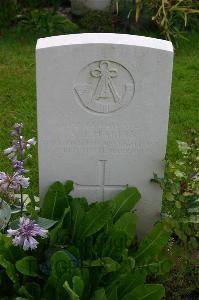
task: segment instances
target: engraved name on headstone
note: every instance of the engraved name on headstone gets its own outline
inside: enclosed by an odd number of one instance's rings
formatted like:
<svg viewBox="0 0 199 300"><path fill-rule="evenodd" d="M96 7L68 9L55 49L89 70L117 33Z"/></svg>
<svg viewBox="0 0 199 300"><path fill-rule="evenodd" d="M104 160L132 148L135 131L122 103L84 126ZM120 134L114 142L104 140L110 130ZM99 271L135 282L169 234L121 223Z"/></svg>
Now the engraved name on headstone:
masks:
<svg viewBox="0 0 199 300"><path fill-rule="evenodd" d="M154 173L163 174L163 161L166 149L172 71L173 51L172 44L167 41L130 35L108 34L78 34L63 36L51 37L38 40L36 53L37 57L37 88L38 110L39 160L40 191L41 199L51 183L58 180L63 182L68 179L72 179L75 183L74 196L87 196L89 201L104 200L111 198L117 192L124 189L128 185L137 187L143 196L136 209L140 217L139 234L144 234L159 217L161 206L161 192L158 186L149 182Z"/></svg>

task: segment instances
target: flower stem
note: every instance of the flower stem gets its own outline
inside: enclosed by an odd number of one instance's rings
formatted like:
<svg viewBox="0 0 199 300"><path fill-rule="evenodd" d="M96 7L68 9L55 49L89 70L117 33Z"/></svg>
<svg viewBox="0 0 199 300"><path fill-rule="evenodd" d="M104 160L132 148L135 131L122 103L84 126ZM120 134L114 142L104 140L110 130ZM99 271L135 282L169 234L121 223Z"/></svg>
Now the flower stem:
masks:
<svg viewBox="0 0 199 300"><path fill-rule="evenodd" d="M20 214L22 218L23 212L24 203L23 200L23 190L21 185L20 188Z"/></svg>

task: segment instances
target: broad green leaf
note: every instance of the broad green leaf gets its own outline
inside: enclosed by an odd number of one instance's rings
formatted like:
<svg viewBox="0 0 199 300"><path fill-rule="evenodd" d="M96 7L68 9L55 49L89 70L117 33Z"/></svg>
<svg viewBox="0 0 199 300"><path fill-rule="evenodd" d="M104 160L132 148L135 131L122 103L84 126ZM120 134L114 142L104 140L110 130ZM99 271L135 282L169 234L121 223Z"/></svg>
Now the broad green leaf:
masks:
<svg viewBox="0 0 199 300"><path fill-rule="evenodd" d="M119 300L117 293L117 286L113 286L109 294L108 296L107 294L107 300Z"/></svg>
<svg viewBox="0 0 199 300"><path fill-rule="evenodd" d="M79 296L71 289L68 282L66 280L63 285L64 288L68 293L70 297L70 300L80 300Z"/></svg>
<svg viewBox="0 0 199 300"><path fill-rule="evenodd" d="M24 205L23 207L23 211L28 211L28 206L32 205L34 208L35 213L40 210L40 202L38 197L33 195L23 194L23 201ZM16 201L15 205L12 206L12 214L16 214L20 212L21 210L20 201L21 203L21 194L15 194Z"/></svg>
<svg viewBox="0 0 199 300"><path fill-rule="evenodd" d="M129 212L133 209L136 203L137 203L141 196L138 190L134 187L128 187L123 191L119 193L111 200L110 201L113 211L113 218L115 221L121 217L124 213Z"/></svg>
<svg viewBox="0 0 199 300"><path fill-rule="evenodd" d="M63 274L67 274L67 275L70 280L73 269L73 265L70 258L69 257L64 251L58 251L51 257L52 275L54 276L59 279L60 279Z"/></svg>
<svg viewBox="0 0 199 300"><path fill-rule="evenodd" d="M165 294L165 291L163 286L159 284L144 284L146 285L141 285L135 288L133 291L122 298L122 300L159 300L163 298Z"/></svg>
<svg viewBox="0 0 199 300"><path fill-rule="evenodd" d="M83 239L83 238L88 237L94 234L104 227L111 218L111 210L108 204L106 203L101 202L94 206L87 212L85 214L80 225L80 229L78 232L78 236Z"/></svg>
<svg viewBox="0 0 199 300"><path fill-rule="evenodd" d="M120 231L125 233L128 238L129 242L129 246L130 245L134 238L136 233L136 227L137 221L138 219L136 215L135 215L131 212L126 212L128 213L124 213L115 224L114 227L115 228Z"/></svg>
<svg viewBox="0 0 199 300"><path fill-rule="evenodd" d="M120 231L115 229L113 230L107 234L107 236L101 246L102 250L102 256L104 257L108 256L115 260L116 260L120 259L123 253L123 252L127 246L128 242L128 238L126 234L122 231Z"/></svg>
<svg viewBox="0 0 199 300"><path fill-rule="evenodd" d="M78 229L79 229L83 218L85 214L88 209L88 204L86 199L84 198L74 198L71 202L70 204L71 212L72 227L71 231L72 241L76 238Z"/></svg>
<svg viewBox="0 0 199 300"><path fill-rule="evenodd" d="M136 288L136 287L144 284L146 277L146 273L145 271L135 270L137 271L127 273L119 278L119 281L117 285L118 289L118 299L123 299L124 296L129 293Z"/></svg>
<svg viewBox="0 0 199 300"><path fill-rule="evenodd" d="M46 195L45 195L41 211L41 217L56 220L60 219L63 213L63 210L68 207L68 203L65 191L65 188L63 184L59 182L54 182L49 188Z"/></svg>
<svg viewBox="0 0 199 300"><path fill-rule="evenodd" d="M24 285L22 285L18 290L18 294L22 296L22 297L27 297L24 299L32 300L34 300L33 296L30 294ZM23 299L25 298L21 298Z"/></svg>
<svg viewBox="0 0 199 300"><path fill-rule="evenodd" d="M57 244L62 244L66 238L66 230L62 230L63 223L65 218L70 211L70 208L65 208L64 212L61 219L58 223L55 228L53 228L50 232L50 244L51 246Z"/></svg>
<svg viewBox="0 0 199 300"><path fill-rule="evenodd" d="M40 290L40 285L38 283L34 282L30 282L26 284L25 283L25 287L28 292L33 298L34 299L40 299L41 289Z"/></svg>
<svg viewBox="0 0 199 300"><path fill-rule="evenodd" d="M16 271L14 265L7 260L1 255L0 256L0 266L2 266L5 270L7 275L14 284L14 285L18 286L19 285L17 276Z"/></svg>
<svg viewBox="0 0 199 300"><path fill-rule="evenodd" d="M100 288L102 289L99 289L95 291L93 297L92 295L91 300L107 300L106 294L104 288Z"/></svg>
<svg viewBox="0 0 199 300"><path fill-rule="evenodd" d="M168 272L172 270L173 264L168 258L163 258L165 259L158 258L158 261L151 261L144 263L142 263L135 268L138 270L142 271L147 271L148 275L150 274L161 275L168 273Z"/></svg>
<svg viewBox="0 0 199 300"><path fill-rule="evenodd" d="M95 267L95 268L97 267L101 268L100 267L104 269L104 274L111 273L109 272L114 272L118 270L120 266L120 264L109 257L103 257L96 260L88 261L86 261L84 263L84 265L90 268Z"/></svg>
<svg viewBox="0 0 199 300"><path fill-rule="evenodd" d="M73 190L73 181L69 180L67 181L66 182L64 185L65 189L66 196L67 195Z"/></svg>
<svg viewBox="0 0 199 300"><path fill-rule="evenodd" d="M57 277L52 275L50 276L49 276L46 283L44 287L44 299L53 300L57 300Z"/></svg>
<svg viewBox="0 0 199 300"><path fill-rule="evenodd" d="M73 290L80 298L80 300L82 296L84 291L84 282L81 277L77 276L74 276L72 280L73 284Z"/></svg>
<svg viewBox="0 0 199 300"><path fill-rule="evenodd" d="M137 251L134 256L134 257L137 262L139 261L143 261L143 262L148 260L148 258L158 255L163 248L167 243L171 234L166 225L162 222L155 225L149 234L141 241Z"/></svg>
<svg viewBox="0 0 199 300"><path fill-rule="evenodd" d="M0 230L4 229L7 225L10 219L11 215L11 209L9 204L4 201L3 202L0 198Z"/></svg>
<svg viewBox="0 0 199 300"><path fill-rule="evenodd" d="M23 258L22 259L17 261L16 264L16 269L22 274L28 276L37 277L38 275L38 268L37 259L35 257L31 256L27 256Z"/></svg>
<svg viewBox="0 0 199 300"><path fill-rule="evenodd" d="M54 226L57 222L57 221L49 219L39 217L37 221L37 224L41 227L45 229L49 229Z"/></svg>

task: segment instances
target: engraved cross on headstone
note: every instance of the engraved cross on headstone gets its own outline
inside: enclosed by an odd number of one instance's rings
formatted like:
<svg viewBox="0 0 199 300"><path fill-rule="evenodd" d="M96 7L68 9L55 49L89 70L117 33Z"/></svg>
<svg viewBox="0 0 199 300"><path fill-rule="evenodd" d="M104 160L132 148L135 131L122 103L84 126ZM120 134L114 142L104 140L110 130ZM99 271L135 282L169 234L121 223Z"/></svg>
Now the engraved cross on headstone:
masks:
<svg viewBox="0 0 199 300"><path fill-rule="evenodd" d="M105 191L107 190L118 191L127 187L127 185L107 185L105 184L106 168L106 160L99 160L98 163L98 184L96 185L84 185L75 183L75 188L76 190L89 189L97 190L100 192L100 196L101 200L105 200Z"/></svg>

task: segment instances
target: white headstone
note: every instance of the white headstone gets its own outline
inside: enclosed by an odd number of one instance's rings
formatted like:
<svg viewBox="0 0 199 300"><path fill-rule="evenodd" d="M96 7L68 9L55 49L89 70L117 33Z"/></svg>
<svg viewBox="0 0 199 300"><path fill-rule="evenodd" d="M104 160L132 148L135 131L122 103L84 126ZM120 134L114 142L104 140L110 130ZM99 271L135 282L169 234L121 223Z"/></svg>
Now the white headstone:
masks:
<svg viewBox="0 0 199 300"><path fill-rule="evenodd" d="M149 182L155 172L163 174L163 161L166 149L172 71L173 51L172 44L167 41L138 36L113 34L98 34L92 33L51 37L37 40L37 88L38 110L39 160L40 188L41 199L51 183L58 180L63 182L68 179L72 179L75 183L74 196L85 196L91 201L108 199L128 185L137 187L142 194L142 198L137 208L140 219L139 231L141 235L148 230L159 217L161 208L161 192L158 186Z"/></svg>

